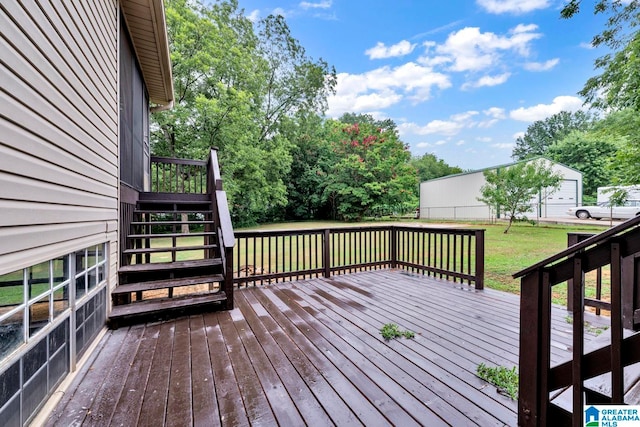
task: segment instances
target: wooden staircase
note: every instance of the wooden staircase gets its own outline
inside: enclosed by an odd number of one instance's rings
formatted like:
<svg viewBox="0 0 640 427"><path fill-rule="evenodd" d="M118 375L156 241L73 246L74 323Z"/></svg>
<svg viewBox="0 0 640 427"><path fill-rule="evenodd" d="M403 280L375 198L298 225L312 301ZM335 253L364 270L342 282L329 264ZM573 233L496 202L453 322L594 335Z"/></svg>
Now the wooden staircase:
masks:
<svg viewBox="0 0 640 427"><path fill-rule="evenodd" d="M640 215L573 246L514 275L521 280L518 426L583 426L584 405L602 404L631 405L640 404L640 313ZM552 287L566 284L571 305L569 310L572 326L572 357L565 362L551 367L551 307ZM601 342L594 342L594 348L588 348L584 341L585 327L584 312L587 307L609 311L609 327ZM589 275L596 275L600 281L601 269L606 269L610 288L608 294L600 299L587 298L586 288Z"/></svg>
<svg viewBox="0 0 640 427"><path fill-rule="evenodd" d="M224 192L212 190L206 193L180 193L154 192L138 193L134 209L128 209L128 218L121 223L128 225L126 232L121 234L124 243L121 247L121 265L118 271L118 285L112 292L112 308L109 318L109 327L116 328L122 325L164 319L215 308L233 309L232 279L225 274L227 258L231 256L228 242L221 248L221 216L230 225ZM222 196L223 200L221 213L217 198ZM214 188L213 184L207 188Z"/></svg>

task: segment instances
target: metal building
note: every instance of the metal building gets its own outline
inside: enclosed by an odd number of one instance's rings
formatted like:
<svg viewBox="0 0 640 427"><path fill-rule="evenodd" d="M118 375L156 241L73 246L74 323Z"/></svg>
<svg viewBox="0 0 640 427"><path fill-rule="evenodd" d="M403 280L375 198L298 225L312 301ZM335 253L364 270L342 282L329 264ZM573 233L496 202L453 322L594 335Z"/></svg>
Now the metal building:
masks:
<svg viewBox="0 0 640 427"><path fill-rule="evenodd" d="M485 170L498 170L510 167L517 163L510 163L479 170L443 177L420 183L420 218L429 219L462 219L489 220L504 217L504 212L499 212L478 200L481 194L481 188L486 182L484 175ZM544 189L535 197L531 201L531 209L526 215L529 219L566 216L567 208L577 206L582 203L582 173L570 167L542 158L544 162L551 166L553 171L560 173L563 177L560 187L557 191L553 192ZM541 160L538 158L527 161Z"/></svg>

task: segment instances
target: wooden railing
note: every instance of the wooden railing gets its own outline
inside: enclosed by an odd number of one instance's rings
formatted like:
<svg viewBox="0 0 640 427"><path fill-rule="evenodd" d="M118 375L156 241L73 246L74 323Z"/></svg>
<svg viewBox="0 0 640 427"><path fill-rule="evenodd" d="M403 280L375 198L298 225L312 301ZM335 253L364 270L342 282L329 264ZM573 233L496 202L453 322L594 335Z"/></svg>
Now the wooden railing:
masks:
<svg viewBox="0 0 640 427"><path fill-rule="evenodd" d="M623 328L637 330L640 323L640 217L636 217L602 233L575 244L558 254L515 274L514 278L521 278L519 387L518 424L524 426L567 425L582 425L583 405L594 403L624 404L624 367L640 361L640 334L623 339ZM610 301L605 308L610 310L610 344L596 351L585 353L584 348L585 275L605 266L609 269L610 283ZM570 298L572 302L571 312L573 333L572 359L552 368L550 364L551 344L551 307L552 287L572 279ZM605 373L610 373L611 396L604 395L585 386L585 381ZM551 402L550 397L571 386L572 412L568 413Z"/></svg>
<svg viewBox="0 0 640 427"><path fill-rule="evenodd" d="M152 156L151 159L151 192L200 194L207 193L208 179L208 167L206 161L193 160L189 159L180 159Z"/></svg>
<svg viewBox="0 0 640 427"><path fill-rule="evenodd" d="M222 258L222 262L224 278L223 289L227 297L225 309L233 309L233 291L234 287L233 278L233 249L235 245L235 238L230 216L226 194L223 188L216 148L212 148L209 159L206 165L207 179L207 193L210 194L213 208L213 217L216 229L208 231L217 231L219 254L211 253L211 257L218 255Z"/></svg>
<svg viewBox="0 0 640 427"><path fill-rule="evenodd" d="M400 268L440 278L472 284L478 289L482 289L484 282L484 230L439 229L435 228L384 226L370 226L284 231L250 231L236 232L234 282L239 285L258 285L273 282L319 277L329 277L333 275L384 268Z"/></svg>

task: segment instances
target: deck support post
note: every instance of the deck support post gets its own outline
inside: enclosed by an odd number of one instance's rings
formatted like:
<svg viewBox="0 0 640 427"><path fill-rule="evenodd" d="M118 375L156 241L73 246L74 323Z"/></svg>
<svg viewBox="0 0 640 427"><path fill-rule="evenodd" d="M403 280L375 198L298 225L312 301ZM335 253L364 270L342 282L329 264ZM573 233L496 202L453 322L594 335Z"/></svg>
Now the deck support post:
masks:
<svg viewBox="0 0 640 427"><path fill-rule="evenodd" d="M550 351L549 344L544 341L549 339L549 330L544 328L549 326L549 318L544 322L545 311L550 310L550 304L544 304L543 277L546 273L539 269L530 273L521 279L520 334L519 377L518 426L543 426L548 402L548 379L549 367L548 363L549 355L543 356ZM546 317L550 317L550 312L548 312ZM546 392L547 399L544 398Z"/></svg>

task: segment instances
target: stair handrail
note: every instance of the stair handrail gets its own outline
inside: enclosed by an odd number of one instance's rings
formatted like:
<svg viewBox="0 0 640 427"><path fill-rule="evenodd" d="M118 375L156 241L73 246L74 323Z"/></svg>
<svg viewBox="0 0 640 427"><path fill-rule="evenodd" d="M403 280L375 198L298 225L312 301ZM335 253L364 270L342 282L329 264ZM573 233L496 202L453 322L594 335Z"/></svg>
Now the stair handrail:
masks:
<svg viewBox="0 0 640 427"><path fill-rule="evenodd" d="M224 274L224 280L223 289L227 296L226 309L233 309L233 249L235 245L235 238L226 193L223 189L223 184L220 172L220 167L217 154L217 147L212 147L210 153L209 160L207 166L207 192L210 194L214 209L214 219L216 224Z"/></svg>
<svg viewBox="0 0 640 427"><path fill-rule="evenodd" d="M545 426L548 420L558 416L573 417L574 424L582 419L582 407L584 403L584 381L602 371L611 372L612 390L611 403L621 403L623 399L623 370L626 365L637 360L621 354L623 347L628 354L630 346L640 346L640 340L630 341L623 338L623 321L634 318L636 297L640 279L637 274L640 257L640 215L576 244L544 260L514 274L513 278L521 278L520 329L520 378L518 410L518 426ZM603 351L609 353L609 360L599 356L598 363L608 365L595 370L590 364L593 357L584 353L584 274L607 265L611 265L611 344ZM574 282L568 299L572 299L573 357L561 367L551 368L551 303L552 287L570 279ZM573 413L565 413L550 403L549 396L552 391L569 385L573 386L572 397Z"/></svg>

